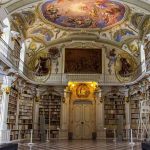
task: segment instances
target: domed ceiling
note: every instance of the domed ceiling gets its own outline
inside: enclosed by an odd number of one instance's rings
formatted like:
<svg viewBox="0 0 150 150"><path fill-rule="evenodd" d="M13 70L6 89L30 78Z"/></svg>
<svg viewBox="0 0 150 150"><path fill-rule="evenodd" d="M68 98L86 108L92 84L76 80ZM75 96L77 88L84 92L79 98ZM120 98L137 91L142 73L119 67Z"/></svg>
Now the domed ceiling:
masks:
<svg viewBox="0 0 150 150"><path fill-rule="evenodd" d="M40 5L39 9L42 16L47 22L56 24L57 25L64 27L77 28L99 28L101 29L110 27L122 21L125 17L127 11L127 7L122 4L118 2L107 0L79 0L81 1L73 0L48 0L48 1Z"/></svg>
<svg viewBox="0 0 150 150"><path fill-rule="evenodd" d="M47 0L27 9L21 10L12 14L11 17L11 30L17 31L22 37L25 42L26 47L26 51L25 62L28 66L34 73L36 77L35 80L39 80L44 81L48 79L51 74L64 73L63 68L64 68L63 64L65 52L65 49L70 48L85 48L89 49L95 48L102 49L102 54L105 61L106 70L102 72L110 75L115 74L120 81L130 81L134 77L133 73L135 69L141 62L140 50L142 42L146 34L150 33L150 13L147 11L134 5L130 5L129 3L124 3L120 0L119 2L114 0L79 0L81 1L73 0ZM127 72L130 72L131 76L125 76L120 73L121 63L128 62L132 68ZM45 63L48 67L45 67L45 72L41 75L39 73L37 68L39 60L44 61L45 58L48 58L47 64Z"/></svg>

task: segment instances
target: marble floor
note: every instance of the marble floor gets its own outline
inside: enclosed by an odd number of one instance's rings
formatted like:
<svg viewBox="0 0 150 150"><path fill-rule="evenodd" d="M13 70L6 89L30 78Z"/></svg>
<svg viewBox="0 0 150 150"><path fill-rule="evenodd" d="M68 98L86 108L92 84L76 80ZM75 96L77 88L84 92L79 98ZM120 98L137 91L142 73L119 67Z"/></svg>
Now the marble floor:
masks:
<svg viewBox="0 0 150 150"><path fill-rule="evenodd" d="M130 146L129 143L125 142L121 142L117 143L112 142L98 141L99 140L95 141L83 140L82 141L78 140L69 141L65 140L56 140L52 141L44 143L34 143L34 145L29 147L27 143L19 143L19 149L17 150L141 150L141 144L139 143L135 143L135 146L133 147Z"/></svg>

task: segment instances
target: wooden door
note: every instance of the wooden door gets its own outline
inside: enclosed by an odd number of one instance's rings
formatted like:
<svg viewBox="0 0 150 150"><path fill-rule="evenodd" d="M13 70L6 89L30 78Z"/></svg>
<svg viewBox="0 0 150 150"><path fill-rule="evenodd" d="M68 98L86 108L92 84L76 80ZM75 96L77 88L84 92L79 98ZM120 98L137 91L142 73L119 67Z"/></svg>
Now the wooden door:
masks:
<svg viewBox="0 0 150 150"><path fill-rule="evenodd" d="M92 138L93 126L92 128L94 116L93 113L93 107L92 102L86 101L79 101L75 103L74 102L73 113L73 138L76 139L92 139Z"/></svg>

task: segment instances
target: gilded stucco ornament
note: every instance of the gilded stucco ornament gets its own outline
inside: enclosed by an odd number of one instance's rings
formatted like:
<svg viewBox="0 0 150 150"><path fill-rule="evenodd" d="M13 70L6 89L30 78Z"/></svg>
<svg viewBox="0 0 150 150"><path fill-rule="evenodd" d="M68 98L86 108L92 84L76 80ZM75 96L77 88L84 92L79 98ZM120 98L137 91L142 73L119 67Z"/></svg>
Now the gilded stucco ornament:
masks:
<svg viewBox="0 0 150 150"><path fill-rule="evenodd" d="M125 102L128 103L129 103L129 97L125 97Z"/></svg>
<svg viewBox="0 0 150 150"><path fill-rule="evenodd" d="M40 100L40 96L36 96L35 98L35 102L39 102Z"/></svg>
<svg viewBox="0 0 150 150"><path fill-rule="evenodd" d="M138 57L140 56L140 44L141 46L139 39L134 39L134 40L127 44L129 49L133 56Z"/></svg>
<svg viewBox="0 0 150 150"><path fill-rule="evenodd" d="M10 94L11 87L7 86L3 86L5 87L2 87L2 92L3 90L6 94Z"/></svg>

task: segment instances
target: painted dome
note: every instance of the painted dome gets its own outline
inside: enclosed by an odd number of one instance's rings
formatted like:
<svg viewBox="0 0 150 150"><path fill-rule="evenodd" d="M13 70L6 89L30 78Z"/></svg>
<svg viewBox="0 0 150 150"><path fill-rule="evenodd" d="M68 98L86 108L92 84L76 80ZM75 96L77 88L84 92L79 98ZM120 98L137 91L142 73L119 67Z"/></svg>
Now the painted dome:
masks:
<svg viewBox="0 0 150 150"><path fill-rule="evenodd" d="M39 6L40 13L44 19L50 23L63 27L76 28L88 28L93 29L97 28L100 29L104 29L113 26L122 21L125 17L126 11L127 11L126 6L118 2L107 0L79 0L81 1L73 0L49 0Z"/></svg>

